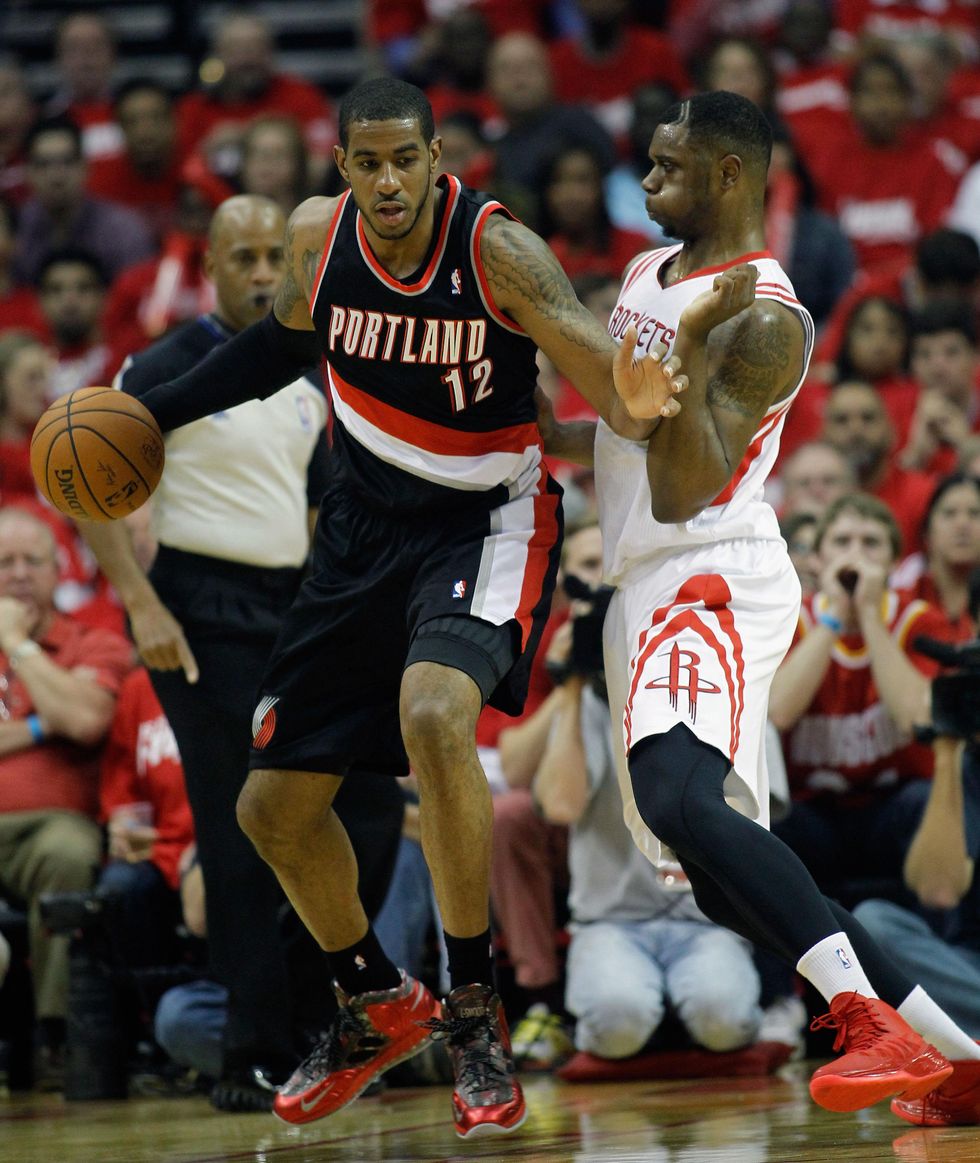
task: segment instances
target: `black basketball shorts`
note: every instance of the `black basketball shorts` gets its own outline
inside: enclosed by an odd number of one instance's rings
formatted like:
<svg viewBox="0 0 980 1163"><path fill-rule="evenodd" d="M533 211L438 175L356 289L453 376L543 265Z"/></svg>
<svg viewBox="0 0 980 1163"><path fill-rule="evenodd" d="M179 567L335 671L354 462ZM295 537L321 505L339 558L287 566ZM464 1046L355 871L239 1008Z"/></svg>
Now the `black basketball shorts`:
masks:
<svg viewBox="0 0 980 1163"><path fill-rule="evenodd" d="M359 770L402 775L408 767L397 716L402 671L414 661L436 661L470 674L489 703L513 715L522 711L530 668L550 606L556 577L562 522L559 486L550 481L545 492L510 500L493 509L424 515L385 514L362 505L346 488L334 487L325 498L315 536L311 573L287 615L261 685L261 696L254 715L250 767L317 771L341 776Z"/></svg>

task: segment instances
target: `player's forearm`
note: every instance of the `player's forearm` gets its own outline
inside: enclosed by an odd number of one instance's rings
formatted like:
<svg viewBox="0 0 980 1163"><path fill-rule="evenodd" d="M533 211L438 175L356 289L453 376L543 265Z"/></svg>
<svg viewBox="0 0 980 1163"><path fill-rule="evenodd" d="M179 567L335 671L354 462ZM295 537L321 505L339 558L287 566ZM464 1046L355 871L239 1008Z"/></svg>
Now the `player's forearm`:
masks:
<svg viewBox="0 0 980 1163"><path fill-rule="evenodd" d="M100 568L115 589L126 610L130 613L141 605L157 599L153 588L136 558L130 533L124 522L95 523L86 521L77 524L80 533L98 561Z"/></svg>
<svg viewBox="0 0 980 1163"><path fill-rule="evenodd" d="M319 347L314 333L286 327L271 313L262 320L252 325L215 349L201 362L178 378L155 386L140 395L140 400L154 416L164 433L217 412L227 410L252 399L265 399L290 383L319 359Z"/></svg>
<svg viewBox="0 0 980 1163"><path fill-rule="evenodd" d="M907 853L903 871L905 881L925 907L943 909L954 908L969 889L973 875L973 862L969 856L966 844L964 795L962 780L963 743L940 737L934 746L935 769L925 812Z"/></svg>

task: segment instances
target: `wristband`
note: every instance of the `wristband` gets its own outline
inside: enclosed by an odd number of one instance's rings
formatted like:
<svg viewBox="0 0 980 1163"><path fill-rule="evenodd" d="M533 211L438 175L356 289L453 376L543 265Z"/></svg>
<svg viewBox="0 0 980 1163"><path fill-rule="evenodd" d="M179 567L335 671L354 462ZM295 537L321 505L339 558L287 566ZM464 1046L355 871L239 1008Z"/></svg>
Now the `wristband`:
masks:
<svg viewBox="0 0 980 1163"><path fill-rule="evenodd" d="M12 670L16 671L23 660L27 658L41 653L42 649L40 645L32 639L26 639L11 651L8 656L8 661Z"/></svg>
<svg viewBox="0 0 980 1163"><path fill-rule="evenodd" d="M817 615L816 620L818 623L830 629L835 635L839 635L842 629L842 621L831 614L825 612Z"/></svg>
<svg viewBox="0 0 980 1163"><path fill-rule="evenodd" d="M37 745L43 743L45 739L45 733L38 715L35 713L30 715L24 720L29 729L32 739L33 744Z"/></svg>

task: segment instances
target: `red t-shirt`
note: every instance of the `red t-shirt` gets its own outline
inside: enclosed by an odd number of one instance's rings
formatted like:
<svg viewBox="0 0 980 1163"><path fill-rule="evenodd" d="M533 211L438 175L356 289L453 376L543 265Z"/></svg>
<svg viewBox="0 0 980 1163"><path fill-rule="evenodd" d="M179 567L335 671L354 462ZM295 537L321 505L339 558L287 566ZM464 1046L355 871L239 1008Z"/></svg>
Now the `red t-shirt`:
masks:
<svg viewBox="0 0 980 1163"><path fill-rule="evenodd" d="M177 110L179 154L187 157L203 139L219 125L246 123L262 115L284 115L294 117L302 126L310 152L319 157L329 156L337 140L334 110L324 94L314 85L300 78L287 74L278 74L272 78L264 94L251 100L225 103L209 92L197 91L187 94L178 101Z"/></svg>
<svg viewBox="0 0 980 1163"><path fill-rule="evenodd" d="M0 757L0 813L57 809L75 811L95 819L98 812L98 774L101 745L86 747L55 736L40 744ZM116 696L133 663L133 647L123 638L106 630L89 628L64 615L56 614L47 632L39 641L46 654L58 665L70 671L86 671L104 689ZM24 719L36 710L26 686L11 669L6 655L0 652L0 673L6 674L8 686L4 699L14 719Z"/></svg>
<svg viewBox="0 0 980 1163"><path fill-rule="evenodd" d="M802 801L832 795L838 803L859 802L906 779L931 774L931 751L914 743L897 726L880 699L871 671L870 655L860 635L843 636L833 646L829 668L809 707L782 740L792 798ZM888 591L884 597L886 623L891 635L917 669L930 677L938 671L935 663L912 650L909 643L916 635L939 636L943 618L935 608L905 592ZM821 594L804 599L793 648L805 637L815 624L815 607L822 608Z"/></svg>
<svg viewBox="0 0 980 1163"><path fill-rule="evenodd" d="M635 231L613 227L609 231L608 243L600 249L586 249L574 248L565 235L557 234L548 238L548 245L556 256L569 279L574 279L582 275L599 275L616 281L620 280L626 267L635 256L650 247L650 241L647 236Z"/></svg>
<svg viewBox="0 0 980 1163"><path fill-rule="evenodd" d="M848 43L865 34L886 39L899 37L914 32L946 32L977 44L978 21L975 0L834 0L834 24L837 35L846 39Z"/></svg>
<svg viewBox="0 0 980 1163"><path fill-rule="evenodd" d="M922 527L928 505L937 482L930 474L903 469L892 461L883 482L871 493L889 506L899 526L902 535L903 555L922 548Z"/></svg>
<svg viewBox="0 0 980 1163"><path fill-rule="evenodd" d="M159 833L150 858L173 889L179 887L178 864L182 852L194 839L193 819L186 791L183 768L174 734L158 700L145 668L140 667L127 676L120 691L115 714L101 763L100 802L102 820L106 822L119 807L138 802L150 802L153 806L153 825Z"/></svg>
<svg viewBox="0 0 980 1163"><path fill-rule="evenodd" d="M140 213L158 239L163 237L173 225L181 183L181 166L176 160L162 176L152 179L145 178L134 169L128 156L124 154L105 158L91 164L88 171L87 188L92 195L124 205Z"/></svg>
<svg viewBox="0 0 980 1163"><path fill-rule="evenodd" d="M0 333L9 329L26 330L46 341L50 338L47 322L42 314L38 297L33 289L26 287L16 287L7 296L0 296Z"/></svg>

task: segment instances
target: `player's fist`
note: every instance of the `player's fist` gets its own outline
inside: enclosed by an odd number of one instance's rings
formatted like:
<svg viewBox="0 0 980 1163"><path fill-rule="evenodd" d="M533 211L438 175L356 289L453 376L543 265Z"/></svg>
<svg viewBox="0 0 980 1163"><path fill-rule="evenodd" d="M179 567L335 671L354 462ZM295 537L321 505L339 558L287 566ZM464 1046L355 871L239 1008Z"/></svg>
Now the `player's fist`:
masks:
<svg viewBox="0 0 980 1163"><path fill-rule="evenodd" d="M743 311L754 302L758 268L751 264L743 263L727 269L715 277L712 288L696 297L681 314L680 324L691 338L704 339L712 329Z"/></svg>

